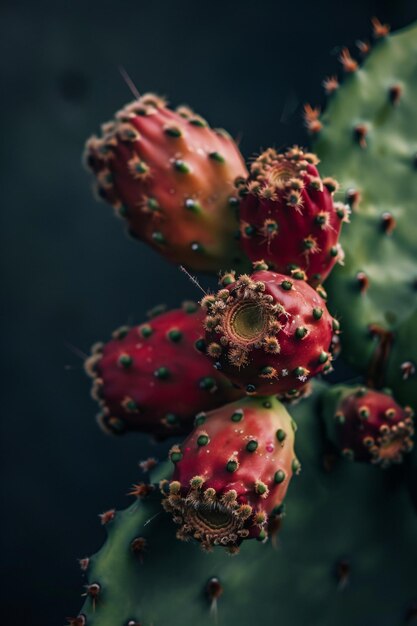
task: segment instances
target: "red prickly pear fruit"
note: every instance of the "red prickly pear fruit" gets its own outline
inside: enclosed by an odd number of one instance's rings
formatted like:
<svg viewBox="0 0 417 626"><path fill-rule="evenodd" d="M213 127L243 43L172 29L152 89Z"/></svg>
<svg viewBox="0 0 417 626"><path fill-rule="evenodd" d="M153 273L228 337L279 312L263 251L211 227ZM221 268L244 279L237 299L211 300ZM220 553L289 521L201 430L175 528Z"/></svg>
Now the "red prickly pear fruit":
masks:
<svg viewBox="0 0 417 626"><path fill-rule="evenodd" d="M243 267L243 254L239 247L238 199L234 184L235 178L247 176L245 164L237 145L225 131L211 129L205 120L184 106L174 111L168 108L163 99L148 93L117 113L114 120L103 125L101 138L94 136L87 141L85 162L96 176L99 196L111 203L118 214L126 219L130 234L146 242L171 261L197 271L215 272L228 266Z"/></svg>
<svg viewBox="0 0 417 626"><path fill-rule="evenodd" d="M377 464L383 469L393 464L402 462L404 454L410 452L413 447L413 413L410 407L401 407L390 394L362 387L349 387L342 385L337 385L328 390L324 396L323 407L323 414L329 438L345 457L352 460Z"/></svg>
<svg viewBox="0 0 417 626"><path fill-rule="evenodd" d="M100 425L108 432L116 434L132 431L147 432L160 439L180 433L187 433L191 429L194 416L199 411L212 409L242 396L221 373L215 371L204 354L206 344L202 338L204 313L198 305L190 302L184 304L183 308L158 315L146 323L132 328L124 327L113 333L113 339L106 344L97 344L92 355L86 362L86 370L93 378L93 397L101 404L102 411L98 418Z"/></svg>
<svg viewBox="0 0 417 626"><path fill-rule="evenodd" d="M249 276L244 274L234 281L231 273L220 280L225 286L216 294L203 298L202 305L208 312L205 320L207 349L207 354L214 359L216 368L221 371L236 384L246 389L247 394L279 394L290 399L296 397L312 377L320 373L330 371L332 357L330 353L333 332L338 332L339 324L331 316L322 297L297 274L293 278L262 269ZM259 262L256 267L263 267Z"/></svg>
<svg viewBox="0 0 417 626"><path fill-rule="evenodd" d="M349 208L341 203L334 203L332 196L338 185L333 179L321 179L317 167L318 159L314 154L306 153L296 146L281 154L269 148L252 163L250 176L247 181L237 181L240 196L243 196L240 207L241 245L248 257L253 261L263 258L271 270L287 274L301 270L306 273L308 282L313 285L323 282L337 261L342 264L344 256L343 251L338 241L342 224L349 219Z"/></svg>
<svg viewBox="0 0 417 626"><path fill-rule="evenodd" d="M181 526L176 536L182 540L197 539L207 551L218 545L227 547L233 554L244 539L256 538L260 540L266 539L269 518L279 515L293 473L298 473L300 466L294 452L294 439L295 425L285 408L275 397L251 398L247 397L206 414L202 413L196 417L195 428L181 446L174 446L169 455L175 467L171 482L162 481L161 490L165 495L164 508L172 513L174 521Z"/></svg>

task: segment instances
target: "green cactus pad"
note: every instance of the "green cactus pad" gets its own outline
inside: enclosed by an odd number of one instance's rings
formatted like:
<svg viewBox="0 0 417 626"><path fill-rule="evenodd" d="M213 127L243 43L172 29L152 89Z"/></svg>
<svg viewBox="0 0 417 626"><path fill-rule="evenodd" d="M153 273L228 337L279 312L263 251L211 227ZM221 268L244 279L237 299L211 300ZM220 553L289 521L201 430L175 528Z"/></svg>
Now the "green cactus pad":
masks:
<svg viewBox="0 0 417 626"><path fill-rule="evenodd" d="M86 626L125 626L138 623L143 626L186 625L213 626L252 625L258 622L265 626L305 626L307 620L308 626L349 626L366 623L390 626L402 624L408 609L416 601L415 570L417 547L415 540L415 518L405 489L395 480L396 474L373 467L341 460L332 466L330 455L324 464L320 420L316 419L320 395L318 391L291 410L298 423L296 450L303 467L300 476L294 478L286 502L286 514L276 541L261 543L255 540L244 542L238 555L231 557L221 547L207 554L196 544L179 542L175 537L175 525L162 509L157 491L114 516L107 526L108 538L102 549L90 559L87 571L89 584L100 584L98 597L88 596L81 612L86 618ZM134 553L131 542L136 538L139 549Z"/></svg>
<svg viewBox="0 0 417 626"><path fill-rule="evenodd" d="M349 76L333 95L321 119L322 127L314 146L321 161L321 174L337 178L341 185L337 199L344 200L354 191L360 194L358 205L352 209L351 224L342 231L342 242L346 255L344 266L336 268L326 285L332 310L341 320L343 332L341 336L345 357L362 372L374 379L374 384L391 384L400 401L410 403L415 400L417 378L405 384L399 378L399 365L406 360L417 362L416 330L410 327L410 317L417 308L417 271L416 252L417 228L417 25L380 40L361 68ZM385 379L384 372L387 358L389 363Z"/></svg>

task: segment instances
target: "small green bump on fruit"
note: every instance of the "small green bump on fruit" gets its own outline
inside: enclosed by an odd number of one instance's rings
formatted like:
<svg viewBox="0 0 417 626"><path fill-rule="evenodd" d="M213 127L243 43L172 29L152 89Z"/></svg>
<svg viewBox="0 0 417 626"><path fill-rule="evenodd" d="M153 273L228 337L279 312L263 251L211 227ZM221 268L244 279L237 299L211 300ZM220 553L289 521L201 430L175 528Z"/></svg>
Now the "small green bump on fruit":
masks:
<svg viewBox="0 0 417 626"><path fill-rule="evenodd" d="M165 415L165 420L168 425L175 425L179 423L179 419L178 416L173 413L169 413Z"/></svg>
<svg viewBox="0 0 417 626"><path fill-rule="evenodd" d="M194 344L196 349L200 352L205 352L206 348L206 343L204 339L203 338L199 338Z"/></svg>
<svg viewBox="0 0 417 626"><path fill-rule="evenodd" d="M246 446L246 450L249 452L255 452L258 447L258 443L256 440L252 440L248 442Z"/></svg>
<svg viewBox="0 0 417 626"><path fill-rule="evenodd" d="M178 127L174 126L167 126L164 128L164 132L168 137L178 138L182 136L182 132L181 131Z"/></svg>
<svg viewBox="0 0 417 626"><path fill-rule="evenodd" d="M234 422L240 422L243 418L244 415L243 410L237 410L232 414L231 419Z"/></svg>
<svg viewBox="0 0 417 626"><path fill-rule="evenodd" d="M286 436L286 434L284 430L282 429L278 429L276 433L277 440L281 443L285 440Z"/></svg>
<svg viewBox="0 0 417 626"><path fill-rule="evenodd" d="M225 159L219 152L216 151L209 153L209 155L208 155L210 159L219 163L225 163Z"/></svg>
<svg viewBox="0 0 417 626"><path fill-rule="evenodd" d="M281 483L285 480L286 476L285 472L281 469L274 473L274 481L276 484L280 484Z"/></svg>
<svg viewBox="0 0 417 626"><path fill-rule="evenodd" d="M216 384L215 380L211 377L203 377L199 382L199 387L202 389L211 391L216 385Z"/></svg>
<svg viewBox="0 0 417 626"><path fill-rule="evenodd" d="M136 401L132 399L129 399L128 401L124 403L124 407L125 407L127 411L131 411L133 412L137 411L138 407L138 405Z"/></svg>
<svg viewBox="0 0 417 626"><path fill-rule="evenodd" d="M154 371L154 376L160 380L164 380L168 379L170 375L170 371L167 367L163 366L161 367L160 367Z"/></svg>
<svg viewBox="0 0 417 626"><path fill-rule="evenodd" d="M292 418L291 420L291 426L294 433L297 432L298 428L297 424L296 423Z"/></svg>
<svg viewBox="0 0 417 626"><path fill-rule="evenodd" d="M261 542L266 540L265 539L267 538L267 534L265 530L263 529L261 529L256 539Z"/></svg>
<svg viewBox="0 0 417 626"><path fill-rule="evenodd" d="M264 366L260 371L260 375L263 377L267 377L272 376L275 370L274 369L272 366Z"/></svg>
<svg viewBox="0 0 417 626"><path fill-rule="evenodd" d="M316 224L320 225L320 226L325 224L326 222L326 215L324 214L318 214L320 215L316 215L315 220L314 220Z"/></svg>
<svg viewBox="0 0 417 626"><path fill-rule="evenodd" d="M250 394L255 392L256 390L256 386L252 384L248 384L247 386L246 384L246 392Z"/></svg>
<svg viewBox="0 0 417 626"><path fill-rule="evenodd" d="M289 389L291 390L287 391L287 396L297 397L299 394L299 390L294 388L295 389Z"/></svg>
<svg viewBox="0 0 417 626"><path fill-rule="evenodd" d="M183 174L187 174L191 172L191 170L189 166L185 161L179 159L175 159L173 163L173 166L176 171Z"/></svg>
<svg viewBox="0 0 417 626"><path fill-rule="evenodd" d="M298 280L305 280L306 276L304 271L299 269L298 270L294 270L292 273L292 277Z"/></svg>
<svg viewBox="0 0 417 626"><path fill-rule="evenodd" d="M315 244L314 240L311 239L311 238L307 238L303 240L303 247L305 250L309 250L313 248Z"/></svg>
<svg viewBox="0 0 417 626"><path fill-rule="evenodd" d="M359 414L360 418L366 420L369 418L370 414L369 409L366 407L360 407L359 410Z"/></svg>
<svg viewBox="0 0 417 626"><path fill-rule="evenodd" d="M175 343L179 342L182 338L182 336L183 336L181 331L177 329L172 329L168 332L168 336L169 340Z"/></svg>
<svg viewBox="0 0 417 626"><path fill-rule="evenodd" d="M294 458L292 462L291 466L293 473L298 474L301 468L301 465L297 458Z"/></svg>
<svg viewBox="0 0 417 626"><path fill-rule="evenodd" d="M322 351L319 356L318 358L318 362L321 364L323 364L327 362L329 357L328 353L324 351Z"/></svg>
<svg viewBox="0 0 417 626"><path fill-rule="evenodd" d="M201 434L197 439L197 445L201 447L204 446L206 446L209 442L210 440L208 436L204 434Z"/></svg>
<svg viewBox="0 0 417 626"><path fill-rule="evenodd" d="M229 460L226 465L226 470L231 473L234 473L238 468L238 462L235 460Z"/></svg>
<svg viewBox="0 0 417 626"><path fill-rule="evenodd" d="M147 324L142 326L141 326L139 330L142 337L144 338L148 338L153 334L153 330L151 326Z"/></svg>
<svg viewBox="0 0 417 626"><path fill-rule="evenodd" d="M133 363L133 358L129 355L124 353L119 356L118 360L118 364L122 367L126 369L130 367Z"/></svg>
<svg viewBox="0 0 417 626"><path fill-rule="evenodd" d="M263 407L269 409L273 406L272 405L270 401L267 400L262 403L262 405Z"/></svg>
<svg viewBox="0 0 417 626"><path fill-rule="evenodd" d="M198 117L193 117L188 120L191 125L202 128L208 127L208 123L202 118Z"/></svg>
<svg viewBox="0 0 417 626"><path fill-rule="evenodd" d="M295 332L295 334L296 338L301 339L305 338L308 333L308 329L305 327L298 327Z"/></svg>
<svg viewBox="0 0 417 626"><path fill-rule="evenodd" d="M223 276L221 280L221 284L224 286L230 285L231 284L235 282L235 278L234 275L230 274L226 274L228 275Z"/></svg>
<svg viewBox="0 0 417 626"><path fill-rule="evenodd" d="M334 416L335 421L339 424L344 424L346 419L344 414L341 412L337 412Z"/></svg>
<svg viewBox="0 0 417 626"><path fill-rule="evenodd" d="M291 290L293 286L293 283L289 280L285 280L280 283L282 284L280 284L283 289L287 291Z"/></svg>
<svg viewBox="0 0 417 626"><path fill-rule="evenodd" d="M337 246L332 246L330 250L330 256L335 257L337 257L339 252L339 250Z"/></svg>
<svg viewBox="0 0 417 626"><path fill-rule="evenodd" d="M263 495L267 493L268 489L267 485L261 481L257 481L255 485L255 490L258 495Z"/></svg>
<svg viewBox="0 0 417 626"><path fill-rule="evenodd" d="M263 261L253 262L253 270L256 271L268 270L269 268L267 264Z"/></svg>
<svg viewBox="0 0 417 626"><path fill-rule="evenodd" d="M202 207L198 201L192 198L187 198L189 199L186 199L184 204L185 208L192 212L196 213L200 212Z"/></svg>
<svg viewBox="0 0 417 626"><path fill-rule="evenodd" d="M170 454L170 459L173 463L177 463L182 460L183 456L181 452L174 452Z"/></svg>
<svg viewBox="0 0 417 626"><path fill-rule="evenodd" d="M277 232L278 230L278 225L275 221L271 221L266 225L266 229L267 233L272 234Z"/></svg>
<svg viewBox="0 0 417 626"><path fill-rule="evenodd" d="M334 332L338 332L340 329L340 324L338 320L334 318L332 320L332 328Z"/></svg>
<svg viewBox="0 0 417 626"><path fill-rule="evenodd" d="M327 300L327 293L321 284L316 287L316 290L318 294L323 300Z"/></svg>
<svg viewBox="0 0 417 626"><path fill-rule="evenodd" d="M165 238L162 233L158 231L154 231L151 236L153 241L158 244L162 244L166 243Z"/></svg>
<svg viewBox="0 0 417 626"><path fill-rule="evenodd" d="M245 235L249 237L253 235L255 231L255 228L251 225L247 225L244 229L244 231Z"/></svg>
<svg viewBox="0 0 417 626"><path fill-rule="evenodd" d="M303 367L302 366L298 366L293 370L293 374L297 377L303 377L307 375L307 370Z"/></svg>
<svg viewBox="0 0 417 626"><path fill-rule="evenodd" d="M313 316L316 321L320 320L323 314L323 309L319 307L315 307L314 309L313 307Z"/></svg>
<svg viewBox="0 0 417 626"><path fill-rule="evenodd" d="M147 199L146 204L147 207L150 211L155 212L160 210L160 206L158 202L155 198L150 197L150 198Z"/></svg>
<svg viewBox="0 0 417 626"><path fill-rule="evenodd" d="M123 205L119 207L118 211L118 215L123 218L125 218L127 217L129 213L128 208L124 205Z"/></svg>
<svg viewBox="0 0 417 626"><path fill-rule="evenodd" d="M196 415L194 424L197 426L199 426L205 423L206 419L206 413L202 412Z"/></svg>
<svg viewBox="0 0 417 626"><path fill-rule="evenodd" d="M233 196L230 196L228 200L229 206L233 208L237 208L239 205L239 200L237 197Z"/></svg>

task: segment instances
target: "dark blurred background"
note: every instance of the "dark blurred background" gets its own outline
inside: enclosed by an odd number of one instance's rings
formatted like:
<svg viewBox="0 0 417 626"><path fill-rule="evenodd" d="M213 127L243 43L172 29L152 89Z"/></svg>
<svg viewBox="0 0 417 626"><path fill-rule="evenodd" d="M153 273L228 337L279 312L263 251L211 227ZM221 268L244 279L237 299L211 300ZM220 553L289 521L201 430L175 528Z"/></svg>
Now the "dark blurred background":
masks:
<svg viewBox="0 0 417 626"><path fill-rule="evenodd" d="M152 90L168 96L172 104L189 103L215 126L222 126L241 139L241 148L246 156L264 146L307 142L301 118L303 102L323 103L321 80L338 69L337 56L342 46L370 36L370 18L375 14L398 29L417 18L416 0L345 2L301 0L295 2L242 0L235 2L91 0L3 2L0 15L2 138L1 192L2 204L1 250L6 271L3 284L2 433L2 592L0 624L10 626L60 626L80 609L83 580L76 560L97 550L105 537L97 515L110 507L124 508L129 502L125 495L133 481L141 479L137 461L160 450L138 435L113 440L100 432L95 423L96 404L89 398L89 383L82 368L82 356L97 339L107 338L114 326L143 320L146 310L162 301L171 306L199 294L185 276L146 247L128 239L110 207L95 202L90 192L90 178L80 165L84 140L132 97L117 68L123 65L141 92Z"/></svg>

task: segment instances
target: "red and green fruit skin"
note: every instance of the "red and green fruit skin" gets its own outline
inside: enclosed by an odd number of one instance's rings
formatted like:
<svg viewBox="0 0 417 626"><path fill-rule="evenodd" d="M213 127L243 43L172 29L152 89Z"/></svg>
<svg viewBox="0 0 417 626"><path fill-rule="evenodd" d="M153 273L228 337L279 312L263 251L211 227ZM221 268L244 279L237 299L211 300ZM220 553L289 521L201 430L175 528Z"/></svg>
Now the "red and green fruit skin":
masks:
<svg viewBox="0 0 417 626"><path fill-rule="evenodd" d="M204 299L202 303L208 312L205 321L207 350L219 370L248 393L257 395L270 394L295 397L310 379L318 374L331 370L331 346L333 337L339 330L339 324L328 312L325 301L319 293L306 283L301 273L300 279L265 270L259 270L249 276L245 275L229 283L215 295Z"/></svg>
<svg viewBox="0 0 417 626"><path fill-rule="evenodd" d="M116 434L132 431L149 433L158 438L164 438L180 433L188 432L192 425L195 414L200 411L213 409L242 395L222 374L214 369L204 355L205 343L202 338L204 313L198 305L190 302L184 304L182 308L158 315L146 323L131 328L123 327L114 332L112 340L105 344L97 344L93 348L93 353L86 363L87 372L93 377L93 395L102 407L98 420L106 431Z"/></svg>
<svg viewBox="0 0 417 626"><path fill-rule="evenodd" d="M282 153L278 153L273 149L266 150L252 164L249 179L245 182L239 181L238 188L242 198L240 207L241 245L248 257L254 262L263 259L272 270L289 275L295 269L302 269L306 274L309 283L316 285L323 282L337 262L342 263L344 257L343 250L338 242L342 224L349 219L349 209L342 204L333 202L333 194L338 184L332 179L321 179L317 166L319 160L314 154L305 152L296 146Z"/></svg>
<svg viewBox="0 0 417 626"><path fill-rule="evenodd" d="M243 267L243 256L238 243L239 226L237 216L238 199L234 184L235 178L247 176L246 166L237 145L225 131L211 129L205 120L184 106L175 111L168 108L162 99L150 93L119 110L113 120L103 125L101 137L92 136L86 144L85 162L96 178L98 195L113 206L117 214L127 220L129 233L136 238L143 240L172 262L199 271L215 272L232 267Z"/></svg>
<svg viewBox="0 0 417 626"><path fill-rule="evenodd" d="M274 397L251 398L247 397L205 414L198 415L194 429L182 444L171 449L170 458L176 464L169 486L169 492L165 501L166 509L173 513L174 519L181 526L177 536L181 539L197 539L208 550L217 545L222 545L234 551L243 539L257 538L262 540L266 538L269 517L279 513L293 473L298 473L300 466L294 451L294 423L283 405Z"/></svg>

